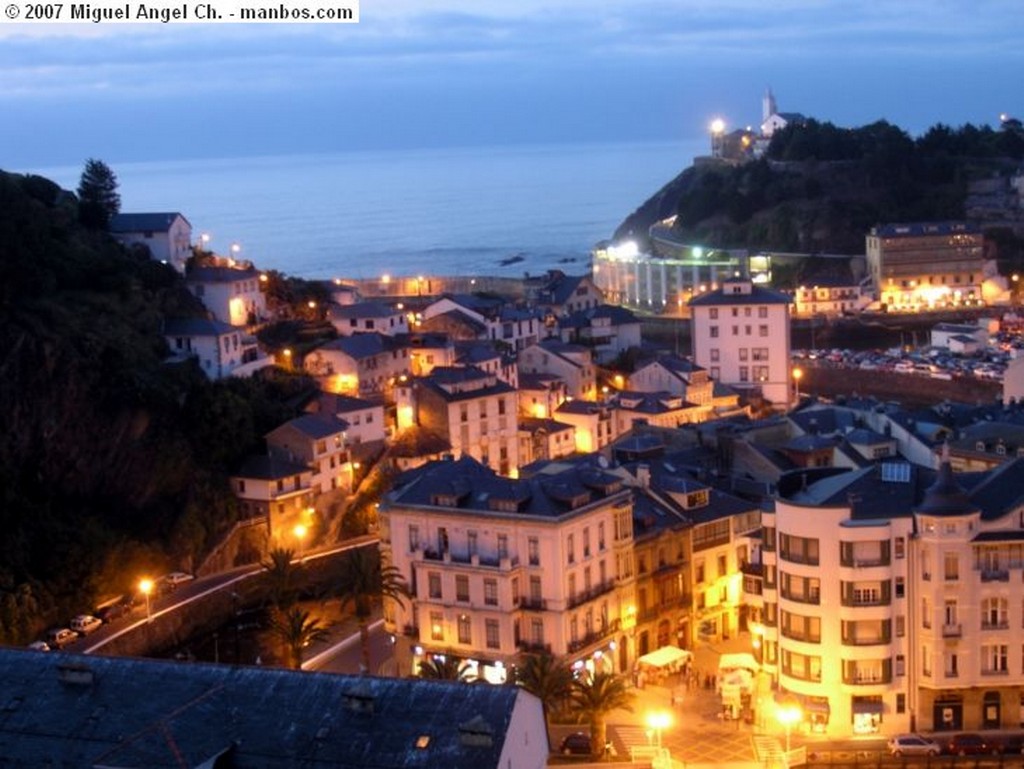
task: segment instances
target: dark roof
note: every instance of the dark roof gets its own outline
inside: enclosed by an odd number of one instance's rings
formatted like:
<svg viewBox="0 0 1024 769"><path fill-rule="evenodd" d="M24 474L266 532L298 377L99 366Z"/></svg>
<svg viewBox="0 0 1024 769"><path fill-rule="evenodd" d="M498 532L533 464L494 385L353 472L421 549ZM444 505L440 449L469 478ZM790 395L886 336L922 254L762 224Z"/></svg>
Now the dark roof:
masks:
<svg viewBox="0 0 1024 769"><path fill-rule="evenodd" d="M376 318L389 317L402 314L402 311L381 302L373 301L368 301L345 305L332 303L329 308L329 314L332 318L343 319Z"/></svg>
<svg viewBox="0 0 1024 769"><path fill-rule="evenodd" d="M924 498L918 506L915 512L931 515L965 515L977 511L978 507L973 503L965 490L957 481L947 457L941 463L935 482L925 490Z"/></svg>
<svg viewBox="0 0 1024 769"><path fill-rule="evenodd" d="M177 212L160 212L158 213L119 213L111 217L109 228L110 233L151 232L167 232L176 218L180 217L188 223L184 216Z"/></svg>
<svg viewBox="0 0 1024 769"><path fill-rule="evenodd" d="M977 224L965 222L925 222L923 223L894 223L873 227L871 231L873 235L885 237L916 237L928 235L969 234L981 234L981 228Z"/></svg>
<svg viewBox="0 0 1024 769"><path fill-rule="evenodd" d="M203 267L195 267L186 273L186 282L218 283L233 282L249 280L259 276L259 271L252 267L236 267L207 266Z"/></svg>
<svg viewBox="0 0 1024 769"><path fill-rule="evenodd" d="M569 424L557 421L553 419L530 417L519 417L518 422L519 429L527 432L534 433L542 430L551 433L575 430L574 426Z"/></svg>
<svg viewBox="0 0 1024 769"><path fill-rule="evenodd" d="M863 446L892 441L891 436L886 436L873 430L866 428L858 428L851 431L845 435L846 440L853 445Z"/></svg>
<svg viewBox="0 0 1024 769"><path fill-rule="evenodd" d="M382 403L340 394L321 391L311 403L307 405L306 410L312 413L331 413L336 415L369 409L376 407L384 408Z"/></svg>
<svg viewBox="0 0 1024 769"><path fill-rule="evenodd" d="M463 310L459 309L453 309L446 312L434 315L421 321L420 328L432 329L444 325L444 323L463 327L478 336L483 335L486 331L486 324L472 317Z"/></svg>
<svg viewBox="0 0 1024 769"><path fill-rule="evenodd" d="M256 455L246 459L235 476L239 477L266 480L277 480L291 477L311 470L305 465L287 461L277 457L265 455Z"/></svg>
<svg viewBox="0 0 1024 769"><path fill-rule="evenodd" d="M516 389L503 380L498 379L495 375L473 366L461 367L439 366L434 368L428 376L417 379L417 383L431 390L448 402L454 402L498 394L515 393ZM471 385L465 387L460 385Z"/></svg>
<svg viewBox="0 0 1024 769"><path fill-rule="evenodd" d="M547 283L538 295L538 301L543 304L564 305L574 294L580 283L585 279L589 280L589 276L569 276L556 270L549 273L549 279Z"/></svg>
<svg viewBox="0 0 1024 769"><path fill-rule="evenodd" d="M834 448L836 444L833 438L815 434L804 434L793 438L783 445L784 450L802 453L814 451L821 451Z"/></svg>
<svg viewBox="0 0 1024 769"><path fill-rule="evenodd" d="M594 319L608 319L613 326L636 324L640 322L636 315L624 307L604 304L574 312L558 320L560 328L580 328L592 326Z"/></svg>
<svg viewBox="0 0 1024 769"><path fill-rule="evenodd" d="M985 473L979 482L971 488L970 494L971 500L982 512L982 519L992 520L1003 516L1024 505L1024 458L1017 457ZM972 479L969 477L960 476L968 482Z"/></svg>
<svg viewBox="0 0 1024 769"><path fill-rule="evenodd" d="M367 332L340 337L324 344L319 349L339 351L356 360L369 358L399 349L401 345L396 339L377 332Z"/></svg>
<svg viewBox="0 0 1024 769"><path fill-rule="evenodd" d="M312 413L301 415L288 421L268 433L270 435L285 427L290 427L313 439L325 438L345 431L350 426L347 422L330 413Z"/></svg>
<svg viewBox="0 0 1024 769"><path fill-rule="evenodd" d="M654 392L621 391L615 395L614 401L621 410L649 414L661 414L686 409L695 408L696 404L690 403L681 396L666 391ZM675 402L679 405L668 405Z"/></svg>
<svg viewBox="0 0 1024 769"><path fill-rule="evenodd" d="M792 297L784 293L752 284L750 294L725 293L722 287L694 297L688 303L690 307L703 306L770 304L791 304L793 301Z"/></svg>
<svg viewBox="0 0 1024 769"><path fill-rule="evenodd" d="M4 710L0 725L0 751L11 766L114 767L145 769L212 766L217 756L228 755L215 764L240 769L310 766L384 769L445 767L449 769L497 768L517 704L533 697L516 686L467 685L455 682L313 673L258 666L234 666L8 649L0 649L0 672ZM430 737L427 748L416 747L421 736ZM545 734L529 735L543 742Z"/></svg>
<svg viewBox="0 0 1024 769"><path fill-rule="evenodd" d="M526 389L531 390L548 390L553 386L563 381L558 375L541 372L526 372L519 374L518 379L520 390Z"/></svg>
<svg viewBox="0 0 1024 769"><path fill-rule="evenodd" d="M238 328L217 320L204 318L172 318L165 321L163 332L165 336L220 336L239 332Z"/></svg>
<svg viewBox="0 0 1024 769"><path fill-rule="evenodd" d="M480 340L455 341L456 360L461 364L468 365L495 360L504 356L490 341Z"/></svg>
<svg viewBox="0 0 1024 769"><path fill-rule="evenodd" d="M386 506L403 506L455 508L477 513L527 515L549 518L558 518L596 503L603 503L625 489L622 479L603 468L586 463L554 463L527 478L513 479L503 477L470 456L434 461L400 475L386 499Z"/></svg>

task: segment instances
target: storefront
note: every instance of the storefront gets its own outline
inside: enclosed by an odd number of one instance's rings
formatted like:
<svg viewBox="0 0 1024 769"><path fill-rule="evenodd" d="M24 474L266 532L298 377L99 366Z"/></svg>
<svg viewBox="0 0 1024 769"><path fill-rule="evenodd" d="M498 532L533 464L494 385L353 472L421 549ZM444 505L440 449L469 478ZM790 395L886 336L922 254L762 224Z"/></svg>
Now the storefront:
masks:
<svg viewBox="0 0 1024 769"><path fill-rule="evenodd" d="M963 703L961 698L951 695L944 695L933 702L933 730L938 731L955 731L963 729Z"/></svg>
<svg viewBox="0 0 1024 769"><path fill-rule="evenodd" d="M879 694L875 696L854 696L851 701L852 725L853 733L859 735L880 733L884 709L883 700Z"/></svg>

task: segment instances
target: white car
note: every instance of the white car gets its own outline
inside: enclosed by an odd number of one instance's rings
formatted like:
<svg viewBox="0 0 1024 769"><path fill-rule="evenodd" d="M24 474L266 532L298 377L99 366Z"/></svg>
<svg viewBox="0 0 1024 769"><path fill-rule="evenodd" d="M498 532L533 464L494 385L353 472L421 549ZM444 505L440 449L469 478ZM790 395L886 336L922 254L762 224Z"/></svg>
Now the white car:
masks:
<svg viewBox="0 0 1024 769"><path fill-rule="evenodd" d="M184 583L194 579L194 575L182 572L173 572L163 576L160 580L168 590L173 590Z"/></svg>
<svg viewBox="0 0 1024 769"><path fill-rule="evenodd" d="M35 641L31 643L26 647L32 650L47 652L50 651L50 646L46 642L42 641Z"/></svg>
<svg viewBox="0 0 1024 769"><path fill-rule="evenodd" d="M101 620L94 616L83 614L74 617L71 621L70 628L83 637L95 631L103 624Z"/></svg>
<svg viewBox="0 0 1024 769"><path fill-rule="evenodd" d="M893 756L938 756L942 751L941 746L936 742L916 734L904 734L891 737L887 744L889 751Z"/></svg>

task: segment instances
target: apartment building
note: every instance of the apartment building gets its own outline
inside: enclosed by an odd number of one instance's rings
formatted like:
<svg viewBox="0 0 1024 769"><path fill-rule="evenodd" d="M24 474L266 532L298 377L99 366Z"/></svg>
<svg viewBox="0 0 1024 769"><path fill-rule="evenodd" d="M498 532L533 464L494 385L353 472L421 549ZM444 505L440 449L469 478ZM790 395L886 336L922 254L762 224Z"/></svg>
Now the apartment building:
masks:
<svg viewBox="0 0 1024 769"><path fill-rule="evenodd" d="M697 365L706 369L712 379L741 391L758 392L773 404L786 407L792 402L794 394L790 377L790 310L791 298L784 294L756 285L744 278L724 281L721 287L691 299L693 359Z"/></svg>
<svg viewBox="0 0 1024 769"><path fill-rule="evenodd" d="M404 639L397 652L404 673L414 673L427 654L450 654L471 662L479 676L493 682L502 682L521 652L542 651L595 669L623 672L631 665L627 627L634 600L632 493L622 478L598 466L558 466L519 481L502 477L470 456L433 462L405 474L380 506L380 529L384 557L407 579L413 598L405 605L389 602L384 609L387 629Z"/></svg>
<svg viewBox="0 0 1024 769"><path fill-rule="evenodd" d="M981 305L984 276L983 233L978 225L962 222L890 224L872 228L866 239L866 253L869 272L877 298L886 309L901 311L976 305Z"/></svg>
<svg viewBox="0 0 1024 769"><path fill-rule="evenodd" d="M1024 488L1019 481L1024 459L1017 459L992 471L963 476L963 486L954 475L947 454L936 471L893 459L852 471L835 468L800 469L780 479L774 511L765 513L759 569L749 568L743 583L750 605L762 607L763 666L781 690L796 696L803 706L806 729L839 737L860 734L1017 727L1020 723L1024 673L1024 603L1011 587L1024 571Z"/></svg>

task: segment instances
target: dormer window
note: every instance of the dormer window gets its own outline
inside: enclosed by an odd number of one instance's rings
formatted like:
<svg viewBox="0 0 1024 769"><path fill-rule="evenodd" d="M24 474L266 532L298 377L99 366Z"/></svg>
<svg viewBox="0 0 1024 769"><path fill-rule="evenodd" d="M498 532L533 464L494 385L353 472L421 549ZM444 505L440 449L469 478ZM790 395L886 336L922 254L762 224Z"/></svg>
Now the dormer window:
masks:
<svg viewBox="0 0 1024 769"><path fill-rule="evenodd" d="M986 448L985 442L983 441L977 441L975 445L975 449L978 451L984 452Z"/></svg>
<svg viewBox="0 0 1024 769"><path fill-rule="evenodd" d="M995 451L997 455L1006 455L1006 446L1000 443L1001 444L997 445Z"/></svg>

